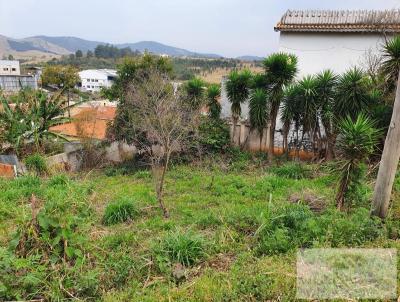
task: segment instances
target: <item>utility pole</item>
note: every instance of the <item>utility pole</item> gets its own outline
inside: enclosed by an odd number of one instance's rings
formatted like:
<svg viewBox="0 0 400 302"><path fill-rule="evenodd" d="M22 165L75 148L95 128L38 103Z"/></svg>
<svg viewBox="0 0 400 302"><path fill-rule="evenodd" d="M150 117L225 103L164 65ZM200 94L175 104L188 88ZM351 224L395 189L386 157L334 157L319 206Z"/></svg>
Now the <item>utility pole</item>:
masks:
<svg viewBox="0 0 400 302"><path fill-rule="evenodd" d="M386 138L377 178L374 191L372 209L372 214L384 218L387 216L388 209L390 201L392 189L400 156L400 71L399 73L397 84L396 95L390 124Z"/></svg>

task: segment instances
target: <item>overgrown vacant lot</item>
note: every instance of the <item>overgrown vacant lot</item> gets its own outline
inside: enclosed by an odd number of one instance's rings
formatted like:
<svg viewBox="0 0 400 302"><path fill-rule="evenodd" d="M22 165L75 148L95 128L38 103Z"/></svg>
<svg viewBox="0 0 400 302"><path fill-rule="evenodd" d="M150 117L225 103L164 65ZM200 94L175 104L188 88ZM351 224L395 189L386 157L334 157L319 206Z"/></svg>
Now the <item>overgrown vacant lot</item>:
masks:
<svg viewBox="0 0 400 302"><path fill-rule="evenodd" d="M371 187L362 188L361 199L348 213L339 213L333 208L337 179L328 167L306 166L287 164L278 168L266 168L252 160L243 160L229 165L204 164L200 167L181 165L174 166L168 174L165 200L172 216L168 219L164 219L155 199L151 174L147 171L129 172L125 169L108 169L80 175L60 175L41 179L30 176L10 181L0 180L0 300L9 300L43 298L50 300L72 299L118 301L295 301L296 268L296 249L300 247L398 247L399 222L397 209L393 209L385 225L369 217L368 203Z"/></svg>

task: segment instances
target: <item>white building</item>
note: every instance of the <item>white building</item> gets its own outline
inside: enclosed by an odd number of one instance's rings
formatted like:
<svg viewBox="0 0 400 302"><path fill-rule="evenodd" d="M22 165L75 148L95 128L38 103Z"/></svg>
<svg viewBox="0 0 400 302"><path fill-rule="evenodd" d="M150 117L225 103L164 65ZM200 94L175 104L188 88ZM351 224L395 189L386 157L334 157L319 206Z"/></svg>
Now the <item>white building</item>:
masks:
<svg viewBox="0 0 400 302"><path fill-rule="evenodd" d="M20 66L19 61L11 60L0 60L0 75L20 75Z"/></svg>
<svg viewBox="0 0 400 302"><path fill-rule="evenodd" d="M299 11L288 10L277 24L275 30L280 32L279 51L295 54L298 58L299 77L309 74L314 74L328 68L340 74L353 66L363 64L367 53L379 53L385 40L400 32L400 10L376 11L359 10L355 11L317 11L313 10Z"/></svg>
<svg viewBox="0 0 400 302"><path fill-rule="evenodd" d="M116 70L106 69L93 69L91 70L82 70L79 74L81 81L81 86L82 90L93 92L99 92L103 86L107 88L111 87L115 80L117 76Z"/></svg>

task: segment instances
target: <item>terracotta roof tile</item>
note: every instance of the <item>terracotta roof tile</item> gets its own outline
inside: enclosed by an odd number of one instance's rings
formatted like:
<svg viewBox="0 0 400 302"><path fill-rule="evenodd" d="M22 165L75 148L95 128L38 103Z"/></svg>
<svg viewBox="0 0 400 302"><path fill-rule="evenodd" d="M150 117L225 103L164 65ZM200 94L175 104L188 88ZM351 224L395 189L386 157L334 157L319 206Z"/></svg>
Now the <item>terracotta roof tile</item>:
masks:
<svg viewBox="0 0 400 302"><path fill-rule="evenodd" d="M282 17L274 29L277 31L292 31L331 32L400 32L400 10L384 10L386 11L370 10L338 11L331 10L288 10Z"/></svg>

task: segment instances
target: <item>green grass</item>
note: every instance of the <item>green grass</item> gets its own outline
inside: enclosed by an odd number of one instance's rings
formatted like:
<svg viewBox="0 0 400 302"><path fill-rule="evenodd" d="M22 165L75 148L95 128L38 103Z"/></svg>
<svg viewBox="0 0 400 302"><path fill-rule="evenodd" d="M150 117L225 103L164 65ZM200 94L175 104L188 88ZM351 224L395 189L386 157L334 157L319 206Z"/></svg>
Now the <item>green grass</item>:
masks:
<svg viewBox="0 0 400 302"><path fill-rule="evenodd" d="M400 209L396 205L391 211L391 215L385 225L369 218L368 209L355 208L349 213L339 213L333 208L336 186L335 176L313 166L302 166L301 170L269 168L254 162L247 156L242 156L225 168L209 163L203 167L180 165L171 167L167 175L165 190L165 202L172 215L166 220L157 206L151 174L146 171L131 173L112 173L108 170L85 175L61 175L46 179L30 176L12 180L0 180L0 277L0 300L27 300L44 297L48 300L70 299L72 295L77 298L90 301L294 301L296 288L296 250L300 247L398 247ZM12 249L22 240L14 235L19 230L27 230L32 217L29 201L33 193L40 202L41 215L47 219L42 222L50 232L39 231L39 239L32 240L28 233L24 245L29 252L23 257ZM288 200L293 193L310 192L324 201L326 210L315 215L305 204L293 204ZM176 282L174 272L177 262L184 266L185 279ZM71 256L63 260L65 238L74 250L67 250ZM302 170L318 171L318 175L303 174ZM400 198L396 190L395 201Z"/></svg>

